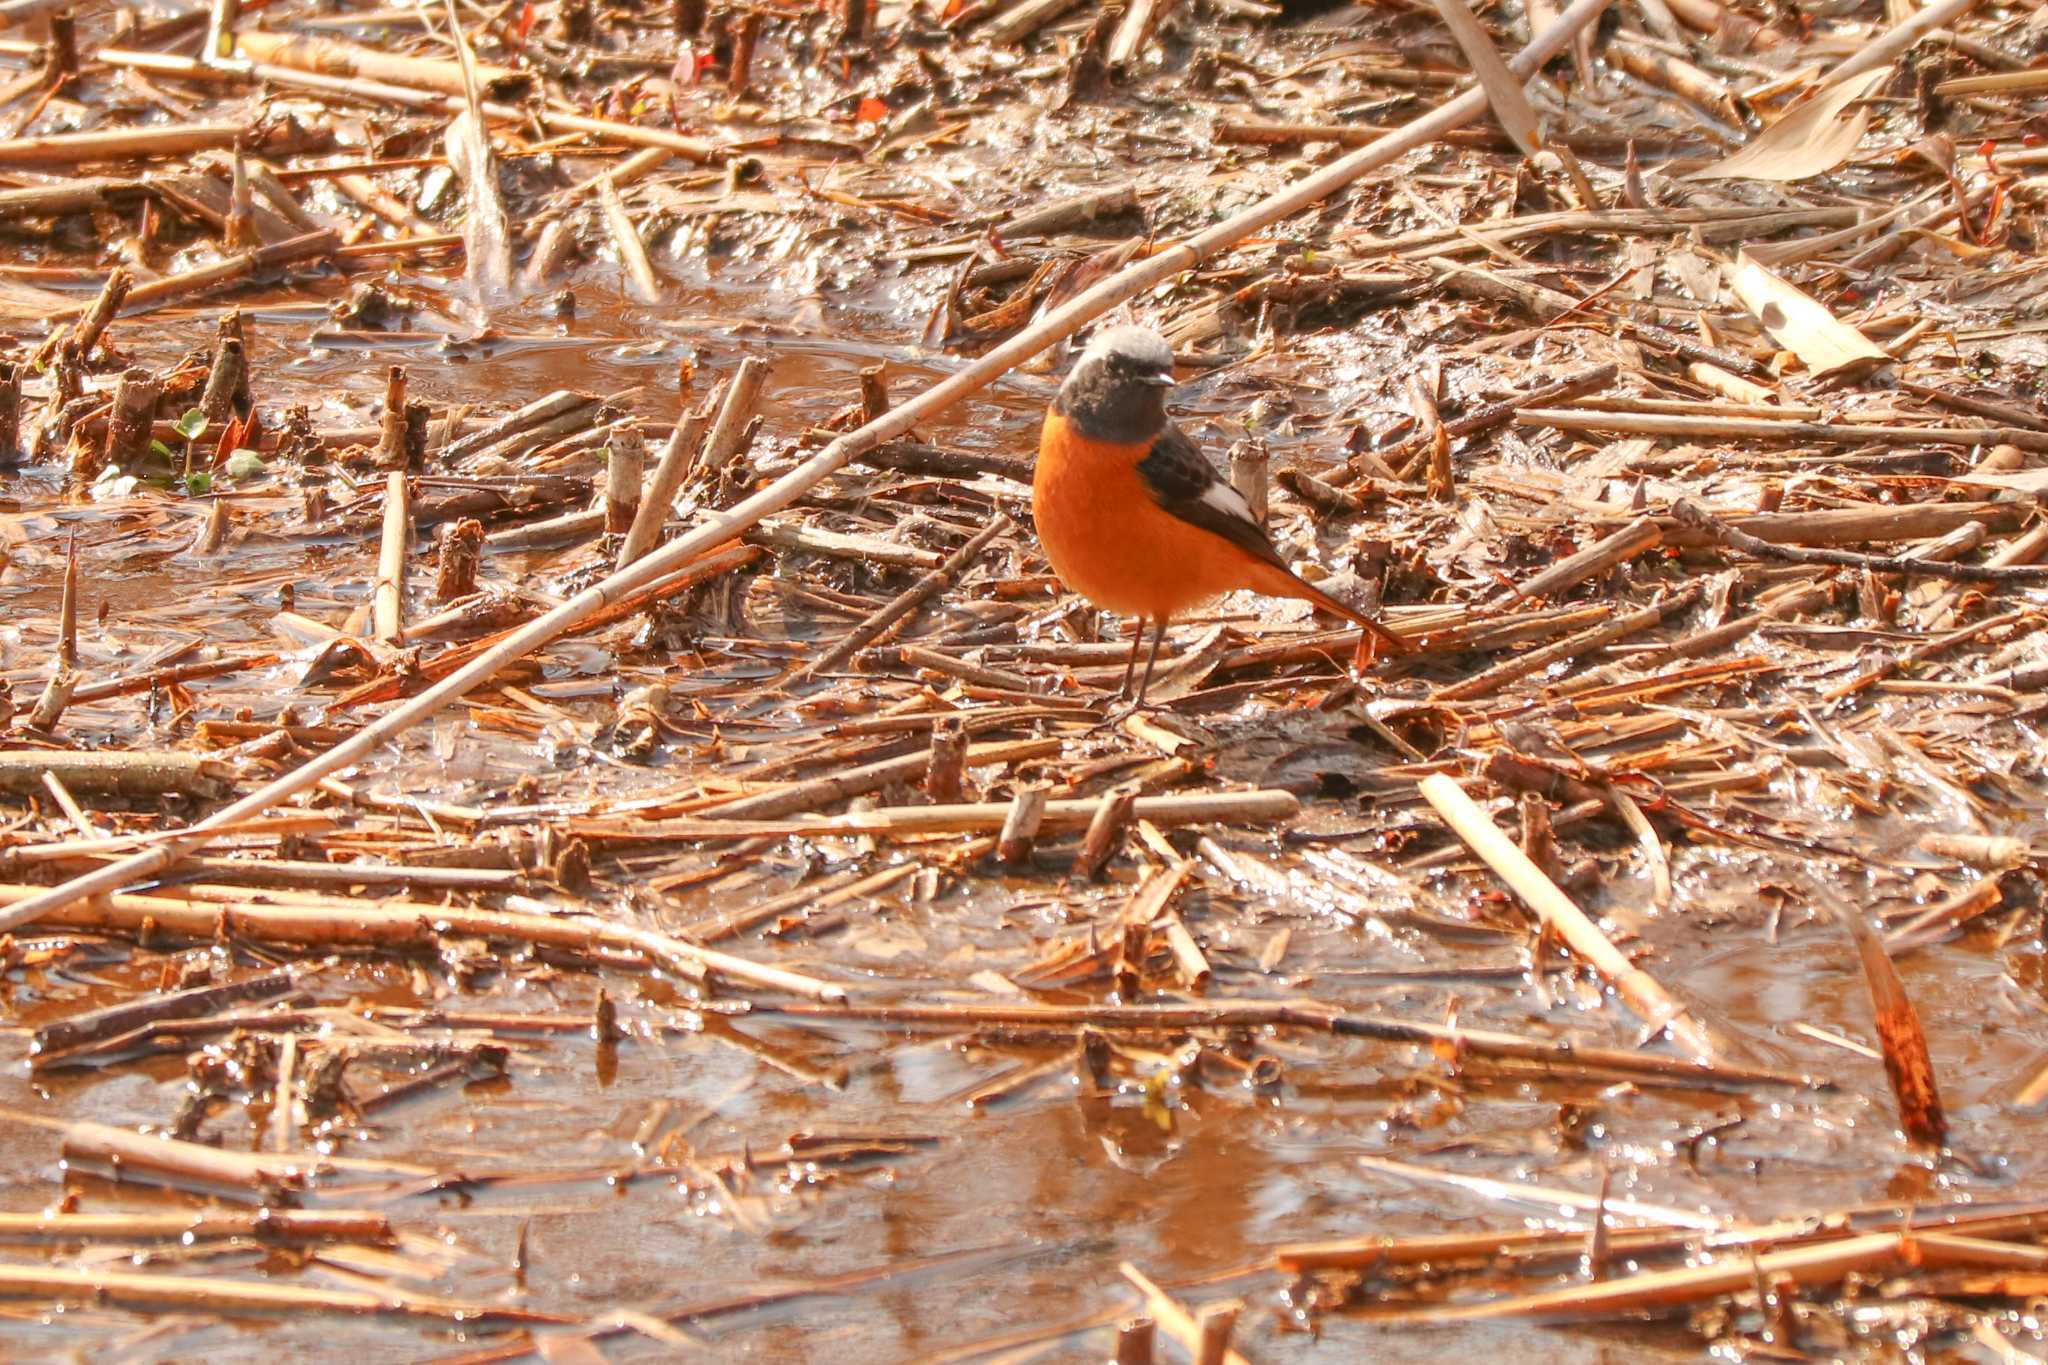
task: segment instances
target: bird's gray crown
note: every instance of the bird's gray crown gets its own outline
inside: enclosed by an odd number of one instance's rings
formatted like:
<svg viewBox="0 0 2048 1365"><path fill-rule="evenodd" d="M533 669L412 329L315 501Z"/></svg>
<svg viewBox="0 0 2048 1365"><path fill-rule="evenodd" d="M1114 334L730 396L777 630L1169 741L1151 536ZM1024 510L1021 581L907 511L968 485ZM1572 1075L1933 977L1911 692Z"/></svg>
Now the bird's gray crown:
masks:
<svg viewBox="0 0 2048 1365"><path fill-rule="evenodd" d="M1122 359L1139 369L1157 371L1170 370L1173 364L1173 353L1167 342L1157 333L1145 327L1134 325L1119 325L1101 331L1091 339L1083 354L1083 362L1092 359Z"/></svg>

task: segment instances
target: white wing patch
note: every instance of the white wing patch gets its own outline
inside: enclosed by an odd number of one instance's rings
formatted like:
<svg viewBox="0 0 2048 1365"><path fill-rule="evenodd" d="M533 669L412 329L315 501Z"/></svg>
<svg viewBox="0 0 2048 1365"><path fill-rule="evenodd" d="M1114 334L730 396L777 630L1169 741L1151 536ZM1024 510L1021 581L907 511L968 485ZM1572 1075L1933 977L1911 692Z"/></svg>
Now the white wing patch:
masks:
<svg viewBox="0 0 2048 1365"><path fill-rule="evenodd" d="M1221 514L1255 529L1262 529L1244 497L1231 485L1220 480L1212 480L1204 488L1198 500Z"/></svg>

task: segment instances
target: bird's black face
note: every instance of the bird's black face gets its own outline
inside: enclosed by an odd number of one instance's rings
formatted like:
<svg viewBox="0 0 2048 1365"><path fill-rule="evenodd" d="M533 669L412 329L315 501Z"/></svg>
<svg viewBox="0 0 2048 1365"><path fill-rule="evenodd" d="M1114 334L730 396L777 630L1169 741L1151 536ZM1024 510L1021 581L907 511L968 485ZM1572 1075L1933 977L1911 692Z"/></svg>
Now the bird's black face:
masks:
<svg viewBox="0 0 2048 1365"><path fill-rule="evenodd" d="M1170 357L1138 356L1119 351L1086 354L1063 385L1055 406L1086 437L1123 446L1149 442L1165 425L1165 394L1173 384Z"/></svg>

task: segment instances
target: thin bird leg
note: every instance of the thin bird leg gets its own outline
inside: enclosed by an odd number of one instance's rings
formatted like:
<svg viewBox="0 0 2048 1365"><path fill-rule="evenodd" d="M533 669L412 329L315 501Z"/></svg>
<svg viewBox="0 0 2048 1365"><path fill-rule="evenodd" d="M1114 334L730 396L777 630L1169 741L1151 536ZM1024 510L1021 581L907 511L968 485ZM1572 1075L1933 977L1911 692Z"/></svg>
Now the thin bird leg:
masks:
<svg viewBox="0 0 2048 1365"><path fill-rule="evenodd" d="M1144 635L1146 619L1139 617L1126 667L1117 695L1119 699L1128 698L1131 694L1131 685Z"/></svg>
<svg viewBox="0 0 2048 1365"><path fill-rule="evenodd" d="M1147 656L1145 667L1136 698L1135 707L1142 708L1149 684L1163 640L1164 633L1167 623L1164 617L1156 622L1151 648Z"/></svg>

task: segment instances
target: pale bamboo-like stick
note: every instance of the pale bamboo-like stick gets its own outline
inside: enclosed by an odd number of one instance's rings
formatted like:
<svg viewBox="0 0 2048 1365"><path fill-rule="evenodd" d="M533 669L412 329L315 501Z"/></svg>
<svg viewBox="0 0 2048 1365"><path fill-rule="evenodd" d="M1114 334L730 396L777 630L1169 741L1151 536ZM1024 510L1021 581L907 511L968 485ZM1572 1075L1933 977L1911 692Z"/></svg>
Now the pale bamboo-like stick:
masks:
<svg viewBox="0 0 2048 1365"><path fill-rule="evenodd" d="M745 357L725 389L723 398L701 454L692 472L699 475L715 475L739 453L750 422L755 413L769 370L769 364L759 357Z"/></svg>
<svg viewBox="0 0 2048 1365"><path fill-rule="evenodd" d="M1529 409L1516 412L1515 421L1520 425L1562 430L1697 439L1753 439L1804 443L1968 446L2010 444L2031 451L2048 451L2048 432L2002 427L1918 427L1594 411L1590 409Z"/></svg>
<svg viewBox="0 0 2048 1365"><path fill-rule="evenodd" d="M2023 1110L2033 1109L2048 1100L2048 1066L2044 1066L2041 1071L2036 1074L2016 1093L2012 1102L2014 1107Z"/></svg>
<svg viewBox="0 0 2048 1365"><path fill-rule="evenodd" d="M1610 1215L1639 1219L1669 1227L1715 1232L1727 1228L1728 1219L1679 1207L1618 1197L1604 1200L1598 1195L1552 1185L1530 1184L1441 1170L1429 1166L1385 1158L1366 1156L1355 1159L1366 1171L1461 1189L1494 1200L1538 1205L1548 1212L1562 1208L1590 1214L1604 1209Z"/></svg>
<svg viewBox="0 0 2048 1365"><path fill-rule="evenodd" d="M1904 1263L1908 1254L1908 1240L1896 1233L1875 1233L1828 1243L1756 1255L1729 1254L1700 1265L1620 1277L1605 1282L1500 1299L1471 1306L1431 1307L1380 1320L1443 1321L1519 1317L1553 1320L1612 1318L1673 1309L1785 1277L1808 1287L1838 1282L1849 1274Z"/></svg>
<svg viewBox="0 0 2048 1365"><path fill-rule="evenodd" d="M868 616L834 646L796 672L795 681L807 681L839 667L872 642L882 637L892 625L944 590L958 576L964 573L988 546L1013 525L1007 516L998 512L993 521L956 550L941 565L924 575L917 583Z"/></svg>
<svg viewBox="0 0 2048 1365"><path fill-rule="evenodd" d="M119 308L122 316L131 317L171 302L203 294L261 272L329 255L339 247L339 232L326 229L243 251L204 266L151 281L128 290ZM92 305L82 304L56 311L52 316L67 318L82 314Z"/></svg>
<svg viewBox="0 0 2048 1365"><path fill-rule="evenodd" d="M380 1177L423 1177L435 1174L434 1168L417 1164L332 1156L324 1153L239 1151L171 1137L146 1134L126 1127L89 1121L52 1124L62 1131L62 1149L67 1161L89 1162L123 1171L131 1180L156 1176L168 1181L191 1181L232 1189L296 1190L306 1188L321 1179L345 1173Z"/></svg>
<svg viewBox="0 0 2048 1365"><path fill-rule="evenodd" d="M1108 65L1113 68L1125 67L1133 62L1148 40L1169 15L1174 6L1174 0L1132 0L1110 40L1105 56Z"/></svg>
<svg viewBox="0 0 2048 1365"><path fill-rule="evenodd" d="M32 896L0 914L0 933L33 921L48 912L158 873L209 842L216 828L262 812L377 751L395 736L435 713L502 669L630 593L738 535L794 502L854 459L917 427L1111 309L1184 271L1479 116L1487 107L1483 90L1459 95L1409 124L1175 246L1167 247L1105 279L928 390L827 445L805 462L720 515L562 603L344 742L216 812L180 839L161 844ZM1510 65L1520 74L1532 73L1602 14L1612 0L1577 0L1555 23L1542 31ZM547 121L564 124L565 116L550 114Z"/></svg>
<svg viewBox="0 0 2048 1365"><path fill-rule="evenodd" d="M190 57L169 53L113 48L97 48L91 58L108 65L171 78L218 83L262 82L383 102L423 111L460 112L468 106L460 89L426 89L359 76L334 74L293 48L276 49L276 61L249 61L247 53L262 45L260 39L280 40L280 34L239 34L236 64L208 66ZM536 122L552 133L575 132L642 147L661 147L700 162L721 162L730 154L726 147L650 125L610 120L553 108L521 108L494 101L482 101L481 112L494 121L516 124ZM329 46L360 54L371 50L330 42ZM431 65L455 70L456 63L436 62ZM15 139L22 144L45 142L50 139ZM8 53L8 45L0 42L0 53ZM134 130L114 130L125 137ZM232 145L232 136L218 146ZM23 43L21 52L34 50ZM105 136L98 133L70 136Z"/></svg>
<svg viewBox="0 0 2048 1365"><path fill-rule="evenodd" d="M339 40L248 30L235 35L243 57L336 76L359 77L466 97L468 88L459 61L409 56L368 48ZM472 70L479 88L526 80L525 74L512 68L477 63Z"/></svg>
<svg viewBox="0 0 2048 1365"><path fill-rule="evenodd" d="M207 754L167 750L101 751L78 753L60 750L21 749L0 751L0 792L24 796L40 788L45 774L54 774L69 790L93 796L111 795L147 799L174 792L213 799L230 791L235 774L233 766ZM84 700L82 688L74 690L74 699ZM18 854L20 849L8 849L9 857Z"/></svg>
<svg viewBox="0 0 2048 1365"><path fill-rule="evenodd" d="M2007 1209L1976 1209L1954 1204L1914 1209L1870 1205L1827 1213L1806 1212L1759 1223L1742 1222L1720 1225L1708 1233L1691 1226L1650 1226L1611 1230L1611 1249L1617 1252L1677 1251L1698 1243L1721 1255L1738 1249L1838 1243L1881 1221L1915 1237L1936 1236L2030 1253L2039 1249L1987 1239L2031 1234L2039 1228L2039 1210L2015 1214ZM1517 1260L1574 1253L1584 1242L1583 1228L1512 1228L1438 1234L1367 1236L1281 1246L1272 1253L1275 1269L1287 1273L1330 1268L1367 1269L1384 1265L1444 1264L1506 1257ZM1547 1188L1523 1187L1533 1202L1549 1204Z"/></svg>
<svg viewBox="0 0 2048 1365"><path fill-rule="evenodd" d="M23 23L38 16L58 12L69 8L73 0L6 0L0 6L0 28Z"/></svg>
<svg viewBox="0 0 2048 1365"><path fill-rule="evenodd" d="M1651 517L1639 517L1590 546L1556 563L1513 588L1515 597L1524 601L1546 597L1576 585L1662 543L1664 531Z"/></svg>
<svg viewBox="0 0 2048 1365"><path fill-rule="evenodd" d="M2048 88L2048 72L2038 68L1999 72L1991 74L1957 78L1941 81L1935 87L1936 93L1946 97L1975 94L2013 93L2028 94Z"/></svg>
<svg viewBox="0 0 2048 1365"><path fill-rule="evenodd" d="M702 945L734 937L755 925L798 908L811 915L840 904L875 895L922 871L925 865L915 860L883 868L864 877L854 877L831 886L800 886L793 891L729 911L685 927L689 940Z"/></svg>
<svg viewBox="0 0 2048 1365"><path fill-rule="evenodd" d="M690 471L710 418L708 410L700 409L686 413L679 418L649 483L643 490L639 506L619 552L617 568L622 570L642 558L654 548L674 507L675 494Z"/></svg>
<svg viewBox="0 0 2048 1365"><path fill-rule="evenodd" d="M631 286L630 292L635 301L643 303L658 303L662 296L660 282L634 222L625 206L614 181L608 176L599 178L598 194L608 231L613 239Z"/></svg>
<svg viewBox="0 0 2048 1365"><path fill-rule="evenodd" d="M997 849L998 859L1008 865L1018 865L1029 859L1035 839L1042 825L1045 807L1048 801L1048 787L1034 784L1020 788L1016 791L999 831Z"/></svg>
<svg viewBox="0 0 2048 1365"><path fill-rule="evenodd" d="M392 471L388 476L377 574L372 593L373 631L376 640L397 642L403 630L403 592L406 560L410 541L410 503L407 473L403 469Z"/></svg>
<svg viewBox="0 0 2048 1365"><path fill-rule="evenodd" d="M1538 1039L1496 1031L1340 1013L1313 1001L1232 1000L1170 1005L1059 1005L998 1003L808 1005L758 1001L749 1006L756 1013L827 1020L855 1019L901 1026L925 1026L953 1030L1010 1026L1037 1031L1094 1029L1172 1032L1195 1028L1287 1028L1429 1048L1445 1055L1472 1056L1528 1064L1550 1074L1583 1077L1588 1073L1613 1073L1649 1083L1699 1089L1711 1086L1787 1086L1810 1088L1831 1084L1820 1078L1719 1063L1706 1063L1638 1050L1590 1046L1571 1040Z"/></svg>
<svg viewBox="0 0 2048 1365"><path fill-rule="evenodd" d="M459 113L468 106L460 91L442 91L362 77L333 74L328 67L314 64L293 47L267 52L271 60L256 61L246 74L267 82L386 101L408 108ZM653 126L609 120L553 108L525 108L485 99L479 103L480 112L492 121L515 123L534 121L552 133L573 132L589 134L635 146L664 147L698 162L722 162L730 152L728 148ZM253 34L241 34L239 52L251 51ZM357 54L368 51L345 44L329 43ZM162 59L156 62L127 62L142 67L161 67Z"/></svg>
<svg viewBox="0 0 2048 1365"><path fill-rule="evenodd" d="M1562 661L1573 658L1659 623L1663 618L1689 605L1700 596L1704 588L1694 583L1656 603L1550 645L1515 656L1480 673L1438 689L1431 699L1439 701L1461 700L1487 696L1508 683Z"/></svg>
<svg viewBox="0 0 2048 1365"><path fill-rule="evenodd" d="M765 791L736 797L693 812L698 820L767 820L814 810L835 802L875 792L891 783L915 780L927 760L925 754L917 753L841 769ZM1001 741L970 746L966 759L969 767L1011 764L1060 754L1064 741L1055 735L1021 740Z"/></svg>
<svg viewBox="0 0 2048 1365"><path fill-rule="evenodd" d="M309 1211L267 1208L255 1211L212 1210L196 1213L144 1214L101 1214L43 1213L0 1214L0 1243L126 1241L202 1241L222 1239L247 1239L265 1241L336 1240L388 1244L396 1237L387 1215L368 1211Z"/></svg>
<svg viewBox="0 0 2048 1365"><path fill-rule="evenodd" d="M551 202L558 208L570 207L588 195L602 193L608 187L614 190L636 181L662 166L676 154L669 147L649 147L627 156L606 170L593 175L556 193Z"/></svg>
<svg viewBox="0 0 2048 1365"><path fill-rule="evenodd" d="M186 831L169 830L140 834L118 835L96 840L69 840L17 846L7 850L6 860L9 864L56 861L79 857L93 857L123 853L167 839L181 837ZM313 813L270 818L257 818L235 828L216 831L220 836L250 835L273 837L281 833L320 833L333 829L336 822L331 816Z"/></svg>
<svg viewBox="0 0 2048 1365"><path fill-rule="evenodd" d="M2048 1248L1944 1232L1929 1232L1915 1235L1913 1246L1918 1264L1937 1267L1966 1266L1987 1266L2048 1271Z"/></svg>
<svg viewBox="0 0 2048 1365"><path fill-rule="evenodd" d="M136 1308L174 1310L185 1313L252 1313L274 1315L311 1312L424 1317L466 1323L514 1321L569 1325L583 1320L500 1303L451 1300L391 1288L377 1291L349 1288L311 1287L267 1281L96 1269L82 1271L34 1266L0 1266L0 1298L52 1298L83 1303L111 1303Z"/></svg>
<svg viewBox="0 0 2048 1365"><path fill-rule="evenodd" d="M1978 0L1942 0L1919 11L1875 38L1824 74L1819 88L1823 90L1862 73L1889 64L1926 34L1953 21L1975 8Z"/></svg>
<svg viewBox="0 0 2048 1365"><path fill-rule="evenodd" d="M247 131L244 125L223 122L101 129L0 140L0 163L59 165L177 155L215 148L229 148Z"/></svg>
<svg viewBox="0 0 2048 1365"><path fill-rule="evenodd" d="M1674 1039L1702 1060L1713 1061L1716 1050L1711 1036L1654 979L1630 962L1586 915L1496 825L1450 776L1436 773L1420 781L1420 792L1459 836L1541 919L1552 926L1574 953L1594 966L1635 1014L1654 1027L1668 1029Z"/></svg>
<svg viewBox="0 0 2048 1365"><path fill-rule="evenodd" d="M998 832L1009 820L1011 801L946 805L884 807L785 820L724 818L721 808L705 812L698 818L630 826L606 819L573 821L571 831L596 839L700 840L741 839L762 835L807 837L852 834L898 837L977 832ZM1286 790L1256 789L1236 792L1213 792L1135 798L1130 817L1162 825L1274 823L1299 815L1300 800ZM1087 828L1104 807L1104 797L1047 801L1041 816L1041 832L1063 832ZM889 763L907 762L914 772L922 769L928 756L921 752ZM1009 741L1018 746L1042 741ZM977 761L970 749L969 765Z"/></svg>
<svg viewBox="0 0 2048 1365"><path fill-rule="evenodd" d="M1726 519L1729 526L1772 544L1819 546L1922 540L1940 536L1967 522L1982 522L1988 530L2006 531L2018 529L2025 519L2014 502L1949 503L1854 506L1809 512L1755 514ZM1668 516L1660 519L1666 545L1688 548L1721 543L1715 536Z"/></svg>
<svg viewBox="0 0 2048 1365"><path fill-rule="evenodd" d="M101 832L92 823L89 816L53 772L45 770L43 774L43 785L81 836L90 840L102 837Z"/></svg>
<svg viewBox="0 0 2048 1365"><path fill-rule="evenodd" d="M210 940L224 925L253 939L306 945L339 944L397 949L431 947L442 933L547 945L583 951L606 949L638 952L693 976L708 970L735 981L830 1003L845 1001L847 992L837 985L706 948L655 931L598 919L388 901L375 905L327 901L308 904L224 904L207 899L118 894L82 906L73 904L53 913L54 921L72 926L140 930L149 922L160 932ZM0 883L0 904L25 901L39 888Z"/></svg>

